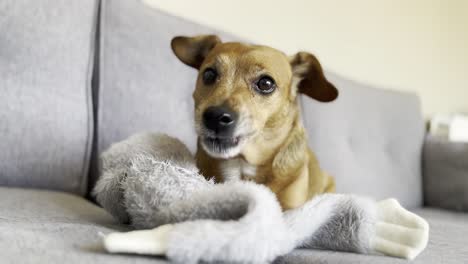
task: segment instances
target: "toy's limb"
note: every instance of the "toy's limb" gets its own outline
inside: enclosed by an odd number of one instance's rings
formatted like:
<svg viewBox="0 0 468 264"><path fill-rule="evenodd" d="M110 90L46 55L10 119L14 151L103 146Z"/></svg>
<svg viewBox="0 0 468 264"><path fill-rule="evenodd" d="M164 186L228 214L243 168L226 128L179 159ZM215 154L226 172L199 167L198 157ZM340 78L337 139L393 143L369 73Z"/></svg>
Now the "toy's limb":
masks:
<svg viewBox="0 0 468 264"><path fill-rule="evenodd" d="M375 236L372 237L370 244L373 249L384 254L410 259L414 259L426 246L428 242L429 232L429 225L425 220L417 215L406 210L394 199L387 199L377 203L377 221L375 225Z"/></svg>
<svg viewBox="0 0 468 264"><path fill-rule="evenodd" d="M123 171L116 170L114 171L110 170L103 173L100 177L95 186L93 190L92 195L96 197L96 201L121 223L125 224L129 223L129 216L123 202L124 199L121 184L124 180L126 176Z"/></svg>
<svg viewBox="0 0 468 264"><path fill-rule="evenodd" d="M129 223L136 227L143 228L152 228L156 226L151 214L158 209L166 206L174 201L181 200L189 196L195 190L200 190L210 185L198 172L193 156L185 145L179 140L160 133L140 133L132 136L120 142L116 143L100 155L101 174L93 191L96 201L101 205L117 219L122 223Z"/></svg>
<svg viewBox="0 0 468 264"><path fill-rule="evenodd" d="M288 211L283 215L295 238L295 244L297 247L316 248L363 253L370 253L369 238L373 230L371 225L375 220L376 213L375 208L375 203L371 200L356 196L337 194L325 194L316 197L299 208Z"/></svg>
<svg viewBox="0 0 468 264"><path fill-rule="evenodd" d="M396 200L391 199L376 203L369 199L349 195L327 194L318 197L307 203L301 208L287 212L285 217L296 238L296 245L309 248L320 248L343 251L348 251L362 253L374 253L378 252L393 256L411 259L417 256L427 245L429 227L425 220L401 207Z"/></svg>
<svg viewBox="0 0 468 264"><path fill-rule="evenodd" d="M257 263L264 263L272 261L277 257L291 251L294 246L289 230L284 223L281 209L273 193L265 187L248 182L232 182L234 183L217 185L210 189L200 193L194 193L186 203L176 204L167 208L169 219L181 221L170 221L175 224L166 229L167 224L151 230L112 234L104 238L106 249L111 252L132 253L160 255L164 254L173 262L186 264L204 262Z"/></svg>
<svg viewBox="0 0 468 264"><path fill-rule="evenodd" d="M127 253L155 255L164 255L167 253L169 241L169 233L174 229L173 225L170 224L164 225L154 229L133 231L124 233L111 233L104 238L104 246L107 251L113 253Z"/></svg>

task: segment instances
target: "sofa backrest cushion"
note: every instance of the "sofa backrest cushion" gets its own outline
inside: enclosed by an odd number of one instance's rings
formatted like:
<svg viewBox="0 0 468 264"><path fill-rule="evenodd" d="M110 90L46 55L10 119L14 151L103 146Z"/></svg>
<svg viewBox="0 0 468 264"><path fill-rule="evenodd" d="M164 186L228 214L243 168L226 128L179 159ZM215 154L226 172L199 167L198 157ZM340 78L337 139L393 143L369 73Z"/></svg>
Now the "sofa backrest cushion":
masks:
<svg viewBox="0 0 468 264"><path fill-rule="evenodd" d="M215 30L178 18L148 7L139 1L117 0L104 0L102 8L100 55L100 72L96 153L100 153L112 143L123 139L136 132L149 131L162 131L179 138L194 152L196 145L196 136L194 130L192 93L195 85L196 71L179 62L170 50L170 40L176 35L219 34L223 40L231 40L232 37ZM420 111L418 98L414 95L385 91L345 80L337 76L330 76L342 94L336 102L328 104L318 103L307 98L302 98L305 123L309 132L310 144L318 156L325 170L336 177L339 192L345 192L369 195L377 198L396 197L405 205L415 206L421 204L421 185L420 156L423 133L423 122ZM92 176L94 182L96 176L96 170Z"/></svg>
<svg viewBox="0 0 468 264"><path fill-rule="evenodd" d="M424 206L437 207L445 209L468 212L468 142L455 142L432 135L427 135L425 141L423 155L423 176Z"/></svg>
<svg viewBox="0 0 468 264"><path fill-rule="evenodd" d="M115 0L104 0L102 3L99 64L99 99L97 103L97 118L96 153L100 153L112 143L123 139L137 132L150 131L164 132L180 139L194 152L196 141L193 118L193 102L192 98L197 72L185 65L176 58L171 49L170 44L171 39L176 35L217 34L224 40L232 39L228 35L167 14L149 7L141 1ZM98 166L93 166L90 188L96 179L98 172ZM98 154L93 162L95 165Z"/></svg>
<svg viewBox="0 0 468 264"><path fill-rule="evenodd" d="M304 122L309 136L309 145L316 154L323 169L336 178L337 192L344 193L354 193L369 196L380 199L394 197L398 199L402 205L409 207L416 207L422 205L422 189L421 156L425 130L419 99L417 95L386 90L350 81L333 74L328 74L328 78L337 88L340 94L336 101L329 103L320 103L304 96L302 97L303 115Z"/></svg>
<svg viewBox="0 0 468 264"><path fill-rule="evenodd" d="M97 19L98 1L94 0L67 1L49 0L1 0L0 5L0 163L0 185L43 188L61 190L81 194L85 193L92 132L91 88L90 83L92 69L95 29Z"/></svg>

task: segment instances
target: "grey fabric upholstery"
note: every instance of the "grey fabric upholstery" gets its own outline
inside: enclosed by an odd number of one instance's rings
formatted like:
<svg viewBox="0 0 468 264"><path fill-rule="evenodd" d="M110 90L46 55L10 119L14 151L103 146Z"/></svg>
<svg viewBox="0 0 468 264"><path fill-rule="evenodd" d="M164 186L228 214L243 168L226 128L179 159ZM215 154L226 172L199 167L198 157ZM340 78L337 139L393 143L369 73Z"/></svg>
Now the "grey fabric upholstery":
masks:
<svg viewBox="0 0 468 264"><path fill-rule="evenodd" d="M225 40L232 39L228 35L166 14L150 8L145 5L140 1L116 0L104 0L102 6L100 49L100 66L99 97L97 115L98 122L97 147L96 151L100 153L112 143L123 139L136 132L151 131L164 132L180 139L194 152L196 139L193 121L193 107L192 92L194 88L197 72L177 60L170 48L170 41L175 35L218 34ZM95 170L91 178L95 181L96 174Z"/></svg>
<svg viewBox="0 0 468 264"><path fill-rule="evenodd" d="M423 172L423 178L425 205L430 206L462 211L468 211L468 143L449 142L445 140L429 136L426 139L424 147Z"/></svg>
<svg viewBox="0 0 468 264"><path fill-rule="evenodd" d="M101 209L82 198L74 195L58 192L19 189L0 187L0 246L1 250L0 262L5 264L14 263L61 263L111 263L115 264L122 263L156 263L167 262L153 257L110 255L104 252L100 243L99 232L107 233L117 230L125 231L126 227L117 225L110 215Z"/></svg>
<svg viewBox="0 0 468 264"><path fill-rule="evenodd" d="M87 173L91 142L92 120L90 80L92 67L94 44L94 34L96 22L98 1L94 0L71 1L45 0L30 1L26 0L1 0L0 5L0 121L0 185L32 187L54 189L83 194L86 190Z"/></svg>
<svg viewBox="0 0 468 264"><path fill-rule="evenodd" d="M336 86L340 93L336 101L326 104L317 102L307 97L302 96L304 122L308 133L310 146L317 156L323 169L336 178L337 192L368 195L378 199L393 197L397 198L401 204L407 207L422 206L421 157L422 147L424 139L424 125L418 97L415 95L384 90L347 80L332 74L328 74L329 80Z"/></svg>
<svg viewBox="0 0 468 264"><path fill-rule="evenodd" d="M377 263L382 264L398 264L411 263L418 264L435 263L452 264L467 263L468 259L468 249L466 241L466 234L468 234L468 214L457 213L453 212L430 208L413 210L414 212L427 219L431 228L430 233L430 238L428 246L416 259L410 262L406 260L382 256L374 256L362 255L351 253L311 250L297 250L277 260L276 263L301 264L311 263L318 264L332 263L335 264L343 263L350 264L350 263L373 264Z"/></svg>

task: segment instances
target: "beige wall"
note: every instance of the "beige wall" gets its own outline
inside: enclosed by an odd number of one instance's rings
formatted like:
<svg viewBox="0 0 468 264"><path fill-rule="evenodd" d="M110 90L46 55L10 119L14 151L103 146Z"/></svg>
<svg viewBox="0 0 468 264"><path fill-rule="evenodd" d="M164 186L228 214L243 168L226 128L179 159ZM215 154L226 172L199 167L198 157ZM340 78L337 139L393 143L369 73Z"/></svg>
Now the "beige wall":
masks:
<svg viewBox="0 0 468 264"><path fill-rule="evenodd" d="M318 56L325 68L352 79L389 88L416 92L422 96L424 113L428 116L436 112L468 111L468 0L363 0L343 1L291 0L282 1L268 0L238 0L234 1L212 0L147 0L162 9L204 24L216 27L262 44L267 44L291 53L301 49L311 51Z"/></svg>

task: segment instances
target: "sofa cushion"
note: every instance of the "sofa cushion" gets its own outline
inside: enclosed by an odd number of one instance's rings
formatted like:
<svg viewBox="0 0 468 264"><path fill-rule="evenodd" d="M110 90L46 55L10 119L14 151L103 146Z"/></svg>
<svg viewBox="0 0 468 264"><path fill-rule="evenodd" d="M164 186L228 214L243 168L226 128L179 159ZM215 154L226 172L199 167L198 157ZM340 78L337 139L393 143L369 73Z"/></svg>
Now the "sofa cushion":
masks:
<svg viewBox="0 0 468 264"><path fill-rule="evenodd" d="M182 140L194 151L196 138L193 127L193 104L191 95L195 85L196 71L184 65L173 55L169 44L172 37L180 34L219 33L210 29L147 7L139 1L104 0L102 11L100 70L100 89L99 93L97 150L98 154L112 143L123 139L134 133L149 130L165 132ZM397 197L404 206L419 206L422 202L420 161L424 129L418 98L414 95L379 90L375 88L345 80L337 76L330 76L340 90L341 94L336 103L322 104L303 98L305 126L309 133L311 147L317 154L324 168L336 177L338 192L348 192L368 195L378 198ZM223 39L231 39L221 33Z"/></svg>
<svg viewBox="0 0 468 264"><path fill-rule="evenodd" d="M125 231L129 228L117 224L107 212L78 196L57 192L20 189L0 187L0 247L2 251L0 258L0 263L62 263L66 257L68 263L159 263L166 262L164 258L130 255L112 255L105 253L99 244L100 238L99 233L107 234L113 231ZM464 214L428 208L414 210L416 213L427 219L431 228L428 248L411 263L464 263L468 258L468 248L466 248L466 235L468 231L468 214ZM279 258L275 263L405 263L409 263L405 260L382 256L368 256L349 253L313 250L296 250L286 256Z"/></svg>
<svg viewBox="0 0 468 264"><path fill-rule="evenodd" d="M107 233L118 230L123 232L127 228L119 225L104 210L92 204L79 196L58 192L20 189L0 187L0 247L2 251L0 258L0 263L65 263L89 263L110 263L114 264L125 263L166 263L164 259L150 257L123 255L112 255L105 253L101 246L99 233Z"/></svg>
<svg viewBox="0 0 468 264"><path fill-rule="evenodd" d="M427 136L425 142L423 156L423 173L424 199L425 205L435 207L468 212L468 143L464 142L452 142L432 136Z"/></svg>
<svg viewBox="0 0 468 264"><path fill-rule="evenodd" d="M112 143L123 139L134 133L146 131L155 131L164 132L180 139L194 152L196 140L193 119L193 106L192 93L194 89L197 71L185 65L176 58L170 47L170 40L177 35L216 34L220 35L223 40L229 40L233 38L226 34L164 13L147 6L141 1L115 0L104 0L102 4L99 65L100 63L99 98L97 106L97 120L96 153L100 153ZM96 179L96 170L91 177Z"/></svg>
<svg viewBox="0 0 468 264"><path fill-rule="evenodd" d="M466 246L466 234L468 234L468 214L458 213L430 208L415 209L414 212L423 217L429 222L430 228L429 242L427 247L415 260L408 262L407 260L384 256L372 256L350 253L314 250L297 250L277 260L276 263L280 264L284 263L293 264L320 263L320 264L331 263L335 264L339 263L386 264L400 264L412 263L416 264L439 263L450 264L467 263L468 259L468 249Z"/></svg>
<svg viewBox="0 0 468 264"><path fill-rule="evenodd" d="M424 137L424 123L420 107L419 99L416 95L385 90L354 82L329 73L328 78L337 88L340 94L336 101L329 103L320 103L304 96L302 98L304 124L308 132L310 146L317 156L323 169L336 178L337 192L368 195L378 199L393 197L397 198L401 204L407 207L422 206L421 154Z"/></svg>
<svg viewBox="0 0 468 264"><path fill-rule="evenodd" d="M0 181L0 185L46 188L67 191L81 194L85 192L87 171L91 142L92 122L90 82L93 58L94 35L98 6L98 0L65 1L53 0L1 0L0 5L0 91Z"/></svg>

